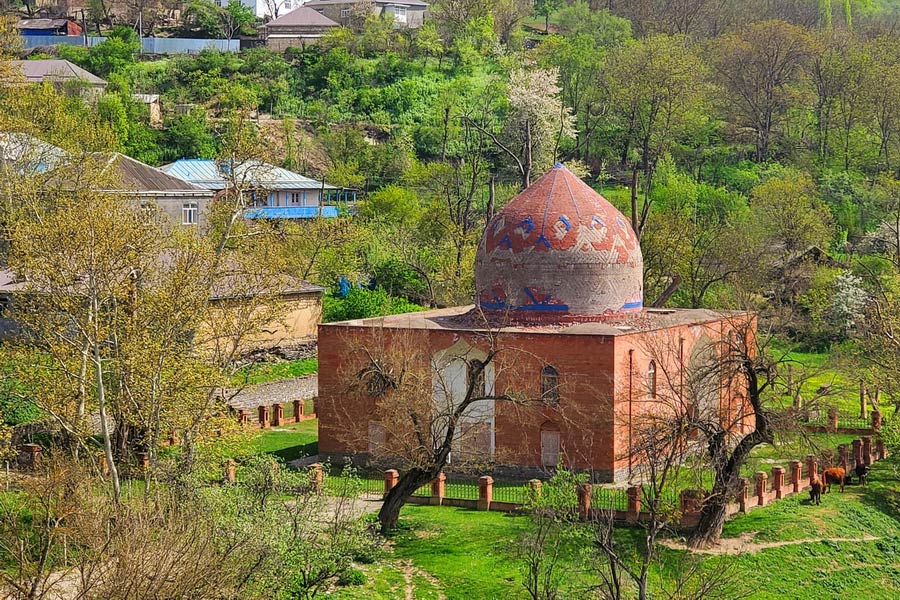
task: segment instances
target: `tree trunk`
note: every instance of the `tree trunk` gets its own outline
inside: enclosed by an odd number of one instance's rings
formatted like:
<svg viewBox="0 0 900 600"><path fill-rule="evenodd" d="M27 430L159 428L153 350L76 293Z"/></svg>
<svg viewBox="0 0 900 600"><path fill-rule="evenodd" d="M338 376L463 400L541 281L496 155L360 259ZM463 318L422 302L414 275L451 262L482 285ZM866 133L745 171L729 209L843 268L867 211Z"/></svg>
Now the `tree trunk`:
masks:
<svg viewBox="0 0 900 600"><path fill-rule="evenodd" d="M402 476L395 487L390 490L383 503L378 515L382 533L387 533L396 527L401 509L416 490L420 487L432 481L438 475L419 468L415 468L408 471Z"/></svg>
<svg viewBox="0 0 900 600"><path fill-rule="evenodd" d="M632 228L640 241L641 234L639 226L639 220L637 202L637 198L638 192L637 188L638 184L638 170L636 166L632 169L631 196L631 216Z"/></svg>

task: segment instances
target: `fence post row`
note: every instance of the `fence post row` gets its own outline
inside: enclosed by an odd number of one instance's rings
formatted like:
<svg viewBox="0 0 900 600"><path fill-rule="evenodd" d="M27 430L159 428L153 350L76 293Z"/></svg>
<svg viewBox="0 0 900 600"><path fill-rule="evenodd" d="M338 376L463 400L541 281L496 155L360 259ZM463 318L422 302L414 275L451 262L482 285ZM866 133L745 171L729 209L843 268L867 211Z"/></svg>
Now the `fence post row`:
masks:
<svg viewBox="0 0 900 600"><path fill-rule="evenodd" d="M627 489L627 497L628 501L626 519L630 522L637 522L639 518L639 514L641 510L641 486L632 486Z"/></svg>
<svg viewBox="0 0 900 600"><path fill-rule="evenodd" d="M746 478L741 478L740 483L741 486L739 492L738 496L739 508L740 512L745 513L747 512L747 505L749 493L749 480Z"/></svg>
<svg viewBox="0 0 900 600"><path fill-rule="evenodd" d="M283 404L279 403L275 403L272 405L273 411L273 415L272 424L277 427L283 424L284 420L284 409Z"/></svg>
<svg viewBox="0 0 900 600"><path fill-rule="evenodd" d="M594 487L588 483L579 483L576 488L578 501L578 511L582 519L586 519L590 516L592 489Z"/></svg>
<svg viewBox="0 0 900 600"><path fill-rule="evenodd" d="M479 497L477 503L477 509L480 510L486 511L490 510L492 499L493 478L489 476L483 476L479 478Z"/></svg>
<svg viewBox="0 0 900 600"><path fill-rule="evenodd" d="M868 466L872 464L872 436L862 436L862 446L863 460L864 464Z"/></svg>
<svg viewBox="0 0 900 600"><path fill-rule="evenodd" d="M785 468L781 466L776 466L772 468L772 486L776 499L781 499L784 495L784 491L783 491L785 479Z"/></svg>
<svg viewBox="0 0 900 600"><path fill-rule="evenodd" d="M809 481L810 485L818 479L818 465L816 459L814 455L808 455L806 459Z"/></svg>
<svg viewBox="0 0 900 600"><path fill-rule="evenodd" d="M386 497L389 493L397 484L399 480L399 472L394 469L389 469L384 472L384 496Z"/></svg>
<svg viewBox="0 0 900 600"><path fill-rule="evenodd" d="M429 501L431 504L440 505L443 503L443 499L445 495L445 489L446 475L442 472L440 472L431 485L431 497Z"/></svg>
<svg viewBox="0 0 900 600"><path fill-rule="evenodd" d="M768 475L763 471L759 471L755 473L757 505L763 507L766 503L767 481Z"/></svg>
<svg viewBox="0 0 900 600"><path fill-rule="evenodd" d="M838 445L839 466L843 468L846 473L849 469L848 454L847 445L845 444Z"/></svg>
<svg viewBox="0 0 900 600"><path fill-rule="evenodd" d="M796 494L800 491L802 475L802 463L798 460L792 460L790 464L791 475L792 493Z"/></svg>

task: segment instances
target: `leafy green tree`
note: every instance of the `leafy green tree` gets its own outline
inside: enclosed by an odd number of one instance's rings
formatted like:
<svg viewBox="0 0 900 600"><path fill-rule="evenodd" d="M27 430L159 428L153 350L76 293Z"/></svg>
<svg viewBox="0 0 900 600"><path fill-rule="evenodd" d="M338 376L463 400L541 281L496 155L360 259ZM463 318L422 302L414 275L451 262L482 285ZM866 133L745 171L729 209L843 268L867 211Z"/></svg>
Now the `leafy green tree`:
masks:
<svg viewBox="0 0 900 600"><path fill-rule="evenodd" d="M724 101L730 113L729 118L737 126L751 128L754 133L756 150L755 157L758 162L769 160L776 135L795 99L794 88L802 79L813 49L812 38L803 28L780 21L764 21L750 26L738 32L728 33L714 40L709 49L708 58L716 73L718 81L724 92Z"/></svg>
<svg viewBox="0 0 900 600"><path fill-rule="evenodd" d="M814 246L828 249L833 233L831 212L819 196L814 182L808 175L795 171L788 171L783 175L772 178L753 189L750 199L750 207L756 224L769 251L781 264L785 264L789 258Z"/></svg>
<svg viewBox="0 0 900 600"><path fill-rule="evenodd" d="M249 35L254 33L252 26L256 19L255 15L252 9L240 2L240 0L229 0L226 6L220 9L219 15L226 39L231 40L238 34Z"/></svg>
<svg viewBox="0 0 900 600"><path fill-rule="evenodd" d="M549 35L549 18L564 5L562 0L537 0L534 4L534 12L539 15L545 17L545 33Z"/></svg>
<svg viewBox="0 0 900 600"><path fill-rule="evenodd" d="M428 57L442 57L444 53L444 45L438 32L436 24L432 20L428 20L416 32L413 42L413 47L424 57L423 61L427 66L427 61Z"/></svg>
<svg viewBox="0 0 900 600"><path fill-rule="evenodd" d="M182 27L184 34L193 37L221 38L224 33L223 29L224 19L222 18L221 7L211 0L191 0L182 13Z"/></svg>
<svg viewBox="0 0 900 600"><path fill-rule="evenodd" d="M694 127L705 120L704 112L707 96L702 62L685 37L652 35L624 45L612 53L606 75L610 91L621 111L617 116L622 130L620 159L623 167L629 162L632 170L631 218L634 231L641 236L650 213L652 182L658 161L667 152ZM638 208L638 170L642 176L643 201Z"/></svg>

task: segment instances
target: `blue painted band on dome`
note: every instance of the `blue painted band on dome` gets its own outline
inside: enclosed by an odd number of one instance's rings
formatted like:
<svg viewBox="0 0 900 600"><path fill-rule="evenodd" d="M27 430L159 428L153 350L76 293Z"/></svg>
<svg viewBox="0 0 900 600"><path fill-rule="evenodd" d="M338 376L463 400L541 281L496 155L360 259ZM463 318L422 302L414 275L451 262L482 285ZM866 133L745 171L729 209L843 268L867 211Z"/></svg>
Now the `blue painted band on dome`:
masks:
<svg viewBox="0 0 900 600"><path fill-rule="evenodd" d="M624 309L641 308L643 305L642 300L641 300L633 302L627 303L622 306L622 309Z"/></svg>

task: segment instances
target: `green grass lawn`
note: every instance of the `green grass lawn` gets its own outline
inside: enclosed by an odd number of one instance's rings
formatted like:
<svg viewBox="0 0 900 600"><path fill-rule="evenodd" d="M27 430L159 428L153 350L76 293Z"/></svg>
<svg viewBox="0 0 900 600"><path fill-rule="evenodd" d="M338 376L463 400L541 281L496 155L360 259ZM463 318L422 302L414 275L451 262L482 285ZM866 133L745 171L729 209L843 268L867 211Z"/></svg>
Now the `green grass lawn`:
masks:
<svg viewBox="0 0 900 600"><path fill-rule="evenodd" d="M737 556L702 555L702 567L709 570L732 568L733 578L752 600L764 600L777 597L799 600L858 599L884 600L900 598L900 492L897 461L891 460L874 465L868 486L848 486L843 494L836 491L825 495L821 506L810 505L806 494L790 497L740 516L726 524L724 538L740 538L753 545ZM386 561L363 567L369 578L364 586L336 589L332 597L343 599L370 598L374 600L402 597L402 590L412 588L414 598L433 598L438 590L448 599L526 598L515 553L518 538L531 526L527 517L443 507L409 505L403 509L400 530L390 538L390 554ZM577 584L569 597L585 597L584 588L597 580L583 547L568 549L562 563L569 581ZM652 570L651 584L658 587L685 552L664 548L660 553L669 566ZM640 529L621 529L623 548L639 539Z"/></svg>
<svg viewBox="0 0 900 600"><path fill-rule="evenodd" d="M318 454L317 431L318 422L316 418L305 421L272 428L262 432L252 441L251 448L256 451L276 456L287 462L307 456Z"/></svg>
<svg viewBox="0 0 900 600"><path fill-rule="evenodd" d="M317 357L299 360L268 363L257 363L238 370L234 375L231 382L233 386L249 385L290 378L299 377L315 373L318 369Z"/></svg>

